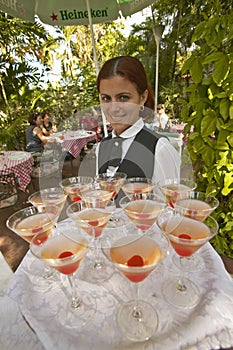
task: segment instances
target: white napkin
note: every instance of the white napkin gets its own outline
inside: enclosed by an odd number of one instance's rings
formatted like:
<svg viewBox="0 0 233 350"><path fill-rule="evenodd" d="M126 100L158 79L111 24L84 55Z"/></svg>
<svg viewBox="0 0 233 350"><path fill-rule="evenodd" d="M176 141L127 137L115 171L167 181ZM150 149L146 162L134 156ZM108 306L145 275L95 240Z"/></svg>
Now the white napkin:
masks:
<svg viewBox="0 0 233 350"><path fill-rule="evenodd" d="M190 274L190 278L200 287L201 297L199 305L192 309L180 310L166 303L161 294L161 285L167 277L176 276L178 270L172 265L170 256L140 285L140 297L153 305L157 311L159 319L158 329L152 338L146 342L134 343L129 341L121 335L116 323L116 313L121 303L130 300L134 297L134 285L128 281L116 271L110 279L100 285L88 283L81 279L77 279L78 290L90 293L96 298L97 306L97 311L94 317L83 329L70 332L59 325L56 318L57 310L61 301L66 297L59 284L55 283L53 289L47 292L37 291L32 286L28 272L37 261L29 252L25 257L21 265L16 272L7 292L9 296L19 303L22 313L35 331L45 349L52 350L62 350L66 349L73 350L79 349L90 350L131 350L195 350L199 349L204 350L216 349L222 347L229 347L233 345L233 280L225 270L220 258L208 243L199 252L205 262L205 270ZM12 331L10 325L5 331L10 339ZM77 276L82 274L81 266Z"/></svg>
<svg viewBox="0 0 233 350"><path fill-rule="evenodd" d="M5 290L13 275L13 272L8 264L5 259L3 255L0 250L0 295L3 294Z"/></svg>

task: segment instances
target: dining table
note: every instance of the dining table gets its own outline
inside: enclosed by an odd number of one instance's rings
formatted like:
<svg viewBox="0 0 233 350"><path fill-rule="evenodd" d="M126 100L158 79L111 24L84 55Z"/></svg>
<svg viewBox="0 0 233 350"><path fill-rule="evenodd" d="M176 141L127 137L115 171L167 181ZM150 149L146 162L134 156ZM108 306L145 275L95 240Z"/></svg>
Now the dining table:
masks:
<svg viewBox="0 0 233 350"><path fill-rule="evenodd" d="M154 334L149 340L141 342L134 342L125 338L120 331L116 319L116 313L121 304L134 298L134 283L129 281L106 260L112 270L112 276L100 284L92 283L86 280L83 270L91 255L87 255L77 271L76 278L76 285L79 293L89 293L96 298L97 310L92 320L79 330L67 328L61 325L57 319L57 311L63 299L67 297L67 280L60 275L53 282L51 289L44 290L33 284L31 276L42 266L41 262L28 251L17 270L10 279L4 293L0 298L1 315L0 322L0 349L15 350L31 349L36 350L75 350L79 349L92 350L201 350L225 349L233 346L233 279L226 271L221 259L211 245L207 243L198 252L204 261L205 268L196 272L189 273L189 278L198 285L200 292L200 301L194 308L181 309L167 303L164 299L161 292L161 285L171 276L175 277L179 272L172 259L174 252L170 248L170 253L146 279L139 284L139 298L145 300L156 309L158 316L158 327ZM61 222L69 227L72 223L71 219L66 219ZM154 229L159 230L155 223Z"/></svg>
<svg viewBox="0 0 233 350"><path fill-rule="evenodd" d="M23 151L4 151L0 153L0 174L5 175L5 174L14 173L15 177L17 178L20 190L24 191L27 187L31 180L31 178L30 174L32 173L34 161L32 156L31 153Z"/></svg>
<svg viewBox="0 0 233 350"><path fill-rule="evenodd" d="M183 133L185 127L187 123L175 123L177 124L172 124L170 127L169 131L171 132L178 133Z"/></svg>
<svg viewBox="0 0 233 350"><path fill-rule="evenodd" d="M57 132L48 137L49 142L50 141L54 141L61 144L62 149L66 150L67 151L75 158L77 158L80 154L82 150L87 144L88 142L93 141L97 141L97 137L96 132L89 130L77 130L75 131L65 131Z"/></svg>

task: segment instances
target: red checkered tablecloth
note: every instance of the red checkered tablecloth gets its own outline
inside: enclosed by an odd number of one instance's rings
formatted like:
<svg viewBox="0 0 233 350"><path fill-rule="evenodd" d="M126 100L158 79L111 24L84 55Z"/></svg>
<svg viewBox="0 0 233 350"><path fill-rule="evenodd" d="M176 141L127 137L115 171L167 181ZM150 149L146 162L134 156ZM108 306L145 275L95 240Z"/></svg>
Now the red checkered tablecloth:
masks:
<svg viewBox="0 0 233 350"><path fill-rule="evenodd" d="M19 184L19 188L24 191L28 185L30 183L31 179L30 175L33 169L33 165L34 161L32 156L29 152L17 151L5 151L0 156L0 174L6 174L11 173L13 172L18 180Z"/></svg>
<svg viewBox="0 0 233 350"><path fill-rule="evenodd" d="M70 138L64 139L62 143L62 148L63 148L69 152L73 157L77 158L79 154L80 154L83 148L88 142L92 141L97 140L97 137L95 132L88 132L90 133L89 136L85 136L76 138L75 136Z"/></svg>

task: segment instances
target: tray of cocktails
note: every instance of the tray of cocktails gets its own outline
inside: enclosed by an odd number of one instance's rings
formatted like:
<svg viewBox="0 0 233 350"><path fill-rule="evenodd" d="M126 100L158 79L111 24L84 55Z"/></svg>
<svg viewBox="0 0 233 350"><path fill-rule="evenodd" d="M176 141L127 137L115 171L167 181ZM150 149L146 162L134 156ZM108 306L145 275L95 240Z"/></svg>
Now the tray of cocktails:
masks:
<svg viewBox="0 0 233 350"><path fill-rule="evenodd" d="M166 281L176 277L179 270L172 260L175 254L174 250L169 249L169 254L163 254L166 250L166 239L162 245L160 236L161 232L155 224L153 228L153 236L149 231L140 235L135 239L132 232L127 229L131 234L124 238L125 228L118 229L113 226L110 230L106 229L103 239L105 246L102 256L108 269L112 270L111 277L100 283L87 279L85 268L93 258L93 250L89 250L83 260L86 244L86 240L80 234L76 235L72 221L70 219L58 224L58 229L67 230L67 237L73 241L67 247L66 239L55 238L49 239L47 246L43 253L44 260L49 258L46 249L55 249L59 255L59 261L53 258L53 266L57 272L48 284L35 283L35 275L42 266L42 261L35 256L40 253L39 243L43 237L36 238L34 253L28 252L17 271L7 291L7 295L20 304L20 308L23 316L34 330L45 349L54 350L65 349L99 349L103 350L130 349L142 350L150 348L155 350L202 349L208 349L220 347L230 347L233 343L233 306L232 299L233 283L232 279L225 270L221 260L208 242L198 252L204 263L204 268L194 272L188 272L188 276L198 287L199 295L198 302L193 305L177 307L166 301L162 293ZM150 339L142 341L135 340L144 335L143 322L143 315L138 312L136 301L135 314L136 324L130 322L130 314L128 325L119 315L124 305L137 299L151 306L148 312L150 316L154 313L156 326ZM79 313L82 308L75 297L79 296L85 305L85 312L76 320L66 312L67 301L71 299L70 287L76 285L77 295L73 295L73 301ZM142 261L140 255L148 256L156 240L160 248L153 258L162 261L159 263ZM127 258L127 264L122 263L123 256L128 254L129 248L122 251L120 242L124 242L123 247L134 245L140 253ZM124 328L132 329L130 341L124 333ZM10 339L12 330L10 326L3 329ZM69 284L66 276L74 273L75 279ZM113 249L112 242L118 242L114 247L114 254L109 254L109 249ZM108 257L116 257L116 250L122 261L115 258L114 262ZM188 247L181 247L187 252ZM74 246L76 253L72 254ZM82 318L83 325L79 325ZM136 284L139 288L137 294Z"/></svg>

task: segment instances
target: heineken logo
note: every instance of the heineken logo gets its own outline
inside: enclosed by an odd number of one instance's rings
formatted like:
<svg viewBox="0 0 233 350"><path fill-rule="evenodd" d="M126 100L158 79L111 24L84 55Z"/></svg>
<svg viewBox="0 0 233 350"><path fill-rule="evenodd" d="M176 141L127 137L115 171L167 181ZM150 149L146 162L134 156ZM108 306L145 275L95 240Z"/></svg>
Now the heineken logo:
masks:
<svg viewBox="0 0 233 350"><path fill-rule="evenodd" d="M87 10L83 11L73 10L72 11L66 10L61 10L59 11L60 15L60 19L64 21L67 20L71 20L88 19L88 12ZM104 9L90 9L92 18L104 18L108 17L108 8ZM52 20L54 21L58 20L58 15L57 15L53 13L51 16Z"/></svg>
<svg viewBox="0 0 233 350"><path fill-rule="evenodd" d="M17 11L17 0L1 0L0 3L5 6L14 10Z"/></svg>
<svg viewBox="0 0 233 350"><path fill-rule="evenodd" d="M19 14L23 14L25 13L25 9L23 4L18 5L17 0L0 0L0 4L1 4L15 11L21 13Z"/></svg>

